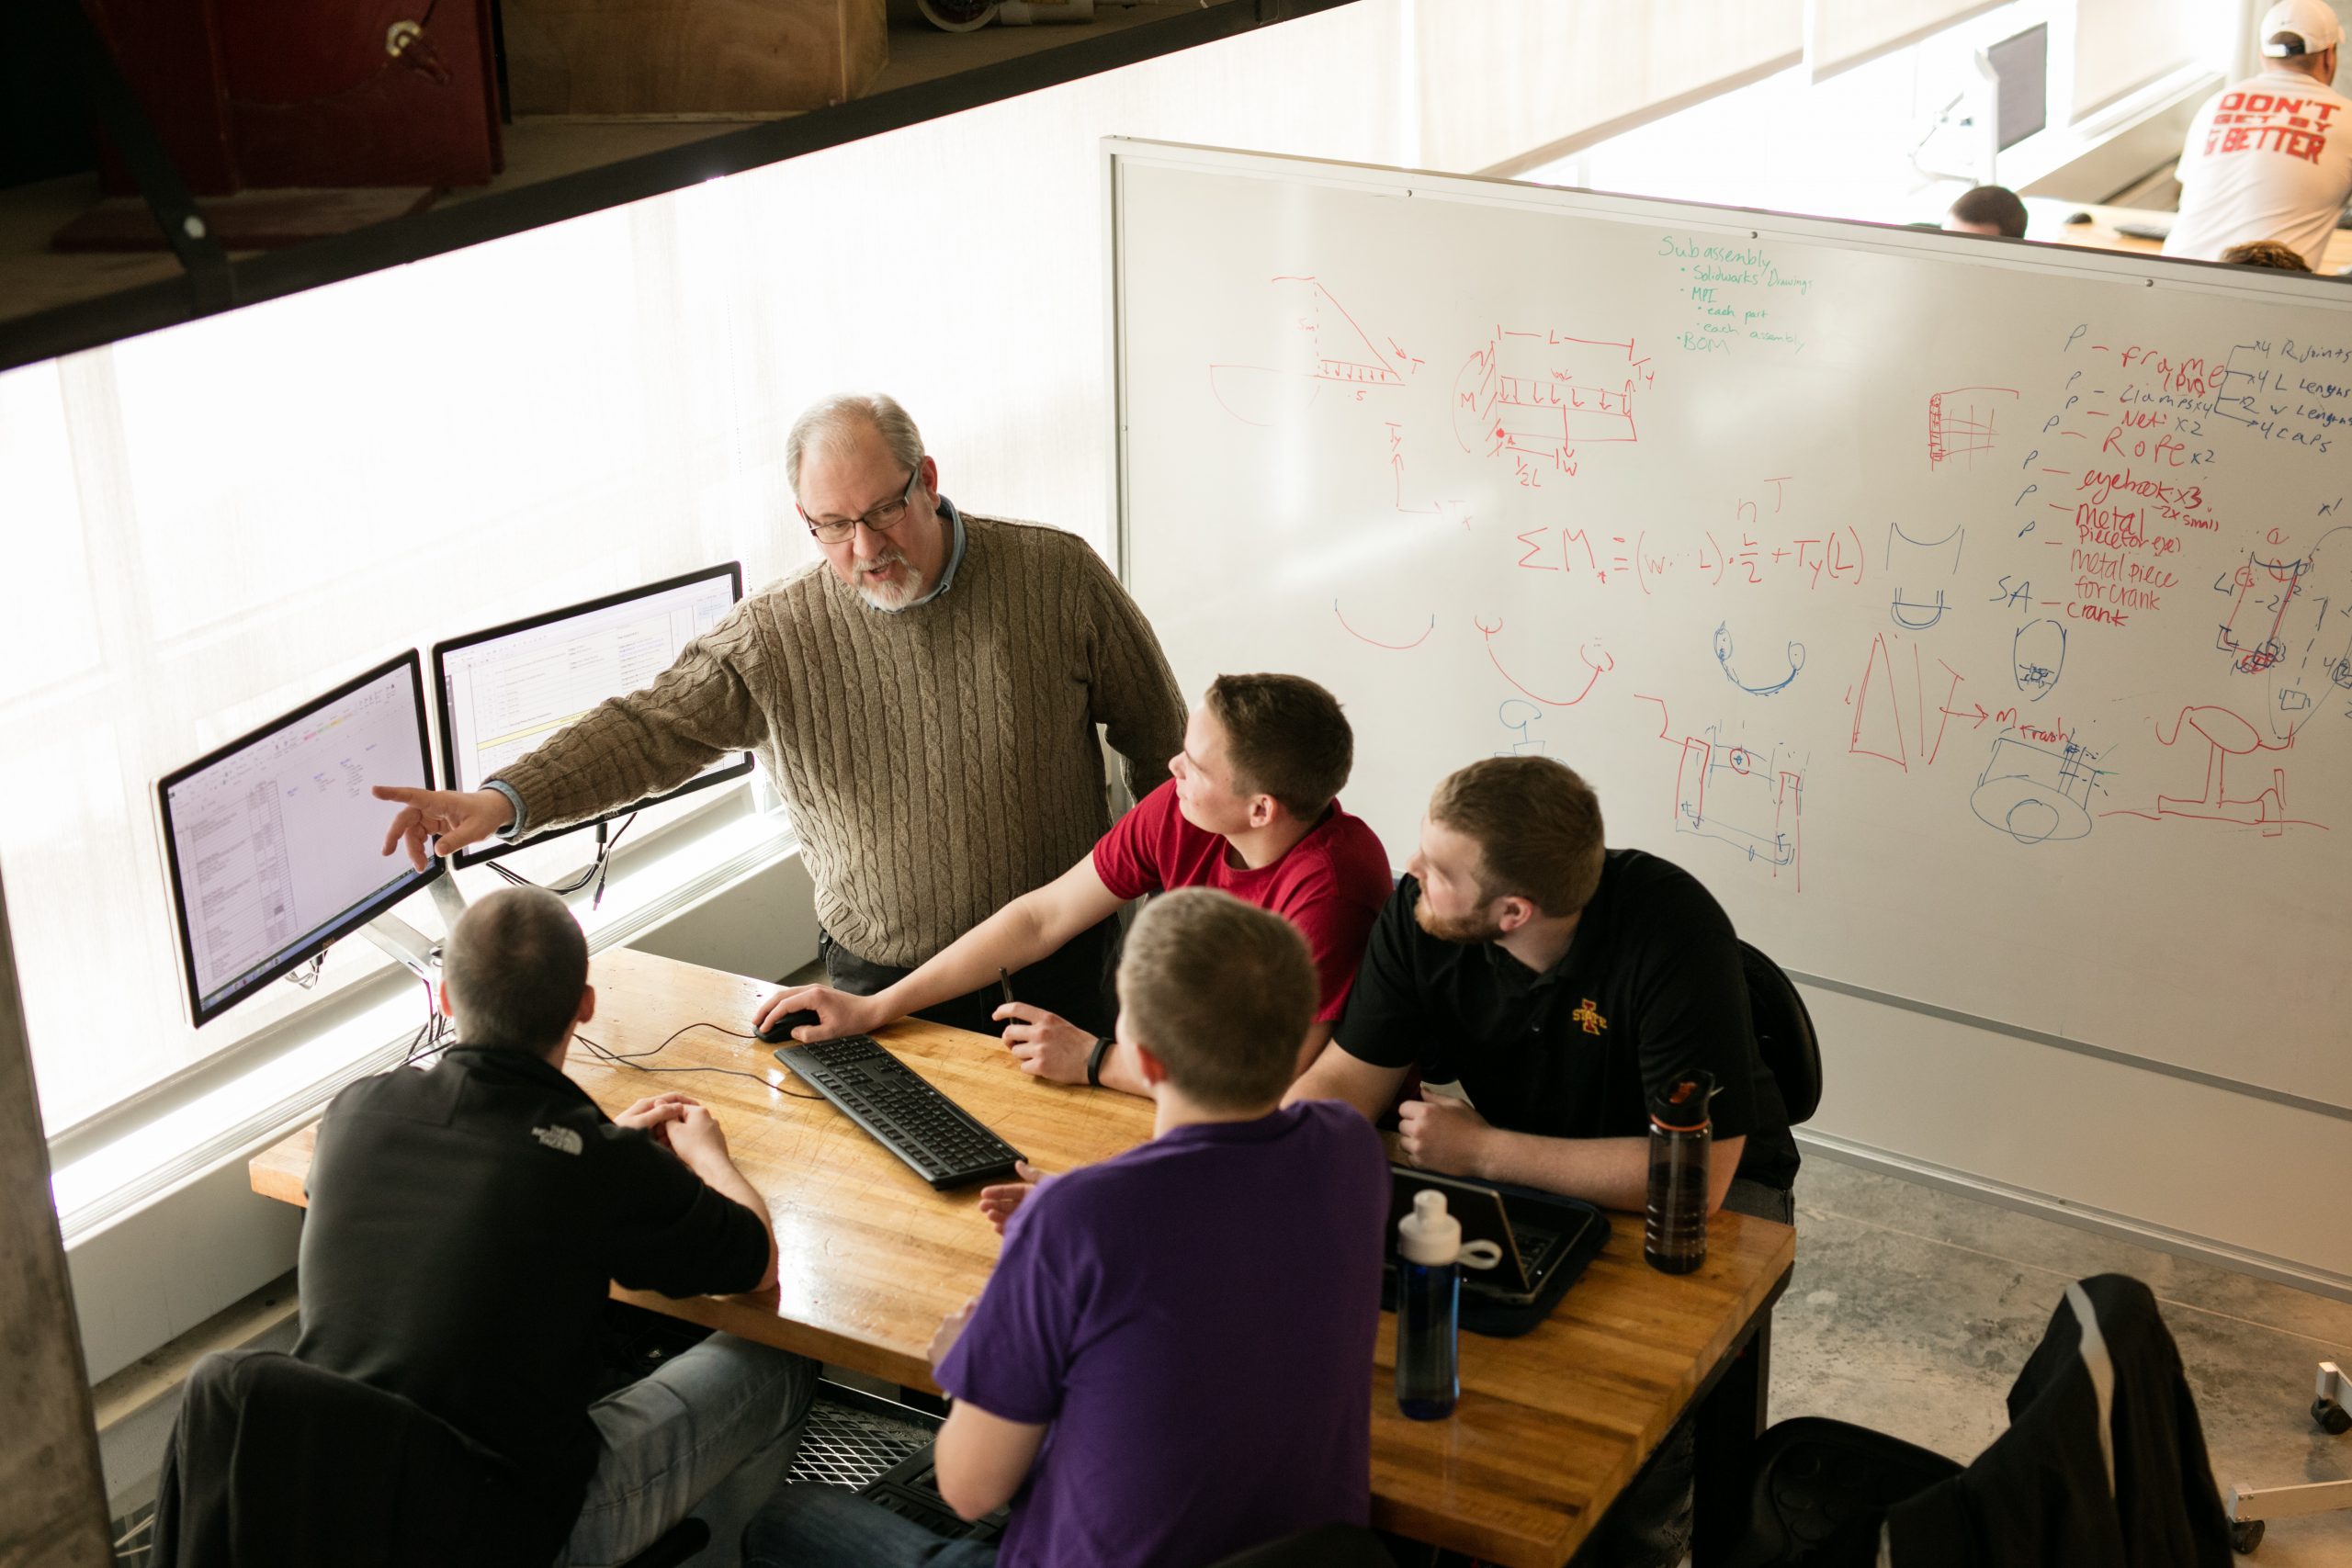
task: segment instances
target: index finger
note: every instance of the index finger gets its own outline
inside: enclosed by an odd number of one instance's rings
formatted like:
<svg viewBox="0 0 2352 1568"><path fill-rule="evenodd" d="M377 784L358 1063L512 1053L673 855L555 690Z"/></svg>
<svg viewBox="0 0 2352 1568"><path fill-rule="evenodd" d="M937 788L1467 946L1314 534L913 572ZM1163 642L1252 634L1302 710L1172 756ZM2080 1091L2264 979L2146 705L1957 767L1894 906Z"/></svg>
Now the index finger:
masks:
<svg viewBox="0 0 2352 1568"><path fill-rule="evenodd" d="M1034 1004L1016 1001L1000 1003L991 1015L993 1021L1032 1024L1043 1023L1056 1017L1046 1010Z"/></svg>

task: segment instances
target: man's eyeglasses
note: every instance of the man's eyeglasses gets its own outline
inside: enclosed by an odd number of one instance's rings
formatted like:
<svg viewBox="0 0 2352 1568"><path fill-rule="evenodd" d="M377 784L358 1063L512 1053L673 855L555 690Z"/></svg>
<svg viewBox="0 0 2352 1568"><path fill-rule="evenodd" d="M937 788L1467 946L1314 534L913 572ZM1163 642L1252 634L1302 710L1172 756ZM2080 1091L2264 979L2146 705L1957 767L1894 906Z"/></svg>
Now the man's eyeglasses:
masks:
<svg viewBox="0 0 2352 1568"><path fill-rule="evenodd" d="M904 491L898 498L882 502L859 517L846 520L819 520L811 518L796 502L796 507L815 539L825 545L849 540L860 525L874 533L888 533L900 524L907 515L921 480L922 466L920 460L910 475Z"/></svg>

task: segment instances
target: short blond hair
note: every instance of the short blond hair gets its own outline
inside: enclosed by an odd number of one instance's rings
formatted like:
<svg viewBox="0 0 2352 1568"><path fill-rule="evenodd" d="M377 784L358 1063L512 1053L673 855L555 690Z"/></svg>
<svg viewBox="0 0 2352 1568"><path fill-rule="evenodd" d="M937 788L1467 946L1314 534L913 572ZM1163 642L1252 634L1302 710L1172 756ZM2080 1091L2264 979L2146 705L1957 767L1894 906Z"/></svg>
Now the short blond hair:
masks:
<svg viewBox="0 0 2352 1568"><path fill-rule="evenodd" d="M1487 898L1516 895L1529 898L1548 916L1579 913L1599 887L1605 858L1604 827L1597 794L1575 771L1545 756L1487 757L1460 769L1441 783L1429 803L1430 818L1472 840L1480 848L1480 889Z"/></svg>
<svg viewBox="0 0 2352 1568"><path fill-rule="evenodd" d="M1128 931L1117 975L1118 998L1130 1036L1163 1063L1175 1088L1205 1110L1244 1111L1276 1101L1292 1079L1301 1044L1318 1010L1319 980L1305 939L1288 920L1217 890L1195 887L1163 893L1149 903Z"/></svg>

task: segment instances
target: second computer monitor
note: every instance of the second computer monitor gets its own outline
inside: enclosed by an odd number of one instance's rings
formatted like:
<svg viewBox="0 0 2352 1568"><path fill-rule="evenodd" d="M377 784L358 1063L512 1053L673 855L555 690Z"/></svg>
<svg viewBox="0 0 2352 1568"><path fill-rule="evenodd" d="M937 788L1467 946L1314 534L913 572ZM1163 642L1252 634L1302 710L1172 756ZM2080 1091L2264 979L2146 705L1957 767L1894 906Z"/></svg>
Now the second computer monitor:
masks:
<svg viewBox="0 0 2352 1568"><path fill-rule="evenodd" d="M628 694L649 685L673 663L690 639L712 628L741 596L741 566L729 563L438 643L433 651L444 784L452 790L478 790L490 778L608 698ZM752 764L749 753L730 754L672 791L617 807L609 817L745 774ZM555 835L534 833L514 843L501 841L458 852L458 863L471 863Z"/></svg>

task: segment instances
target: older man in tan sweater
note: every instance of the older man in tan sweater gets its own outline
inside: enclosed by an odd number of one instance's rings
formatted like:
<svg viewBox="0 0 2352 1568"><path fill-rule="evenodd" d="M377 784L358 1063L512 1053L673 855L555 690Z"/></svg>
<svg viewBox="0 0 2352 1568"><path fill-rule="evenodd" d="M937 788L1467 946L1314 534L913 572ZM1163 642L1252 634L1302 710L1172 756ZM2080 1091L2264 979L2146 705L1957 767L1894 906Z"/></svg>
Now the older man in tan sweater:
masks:
<svg viewBox="0 0 2352 1568"><path fill-rule="evenodd" d="M1109 825L1097 724L1105 725L1137 798L1169 777L1167 759L1182 747L1185 712L1173 676L1148 621L1084 540L1048 527L961 513L939 491L937 466L906 412L886 396L830 398L804 413L786 440L786 475L824 559L749 597L644 691L607 701L474 792L377 790L402 806L385 840L422 867L431 837L444 854L490 837L560 827L672 788L726 753L752 749L786 803L809 862L829 979L844 991L877 991L1085 853ZM1021 976L1023 997L1107 1026L1102 1003L1108 924ZM993 990L926 1010L940 1021L992 1032Z"/></svg>

